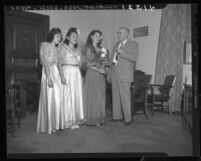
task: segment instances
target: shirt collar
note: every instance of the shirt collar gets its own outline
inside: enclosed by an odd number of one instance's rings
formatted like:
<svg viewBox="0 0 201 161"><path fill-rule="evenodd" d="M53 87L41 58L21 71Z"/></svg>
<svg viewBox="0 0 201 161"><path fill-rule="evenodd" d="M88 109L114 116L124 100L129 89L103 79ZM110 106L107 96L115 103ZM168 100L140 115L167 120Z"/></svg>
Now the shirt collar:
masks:
<svg viewBox="0 0 201 161"><path fill-rule="evenodd" d="M126 39L122 42L124 46L125 42L126 43L128 39Z"/></svg>

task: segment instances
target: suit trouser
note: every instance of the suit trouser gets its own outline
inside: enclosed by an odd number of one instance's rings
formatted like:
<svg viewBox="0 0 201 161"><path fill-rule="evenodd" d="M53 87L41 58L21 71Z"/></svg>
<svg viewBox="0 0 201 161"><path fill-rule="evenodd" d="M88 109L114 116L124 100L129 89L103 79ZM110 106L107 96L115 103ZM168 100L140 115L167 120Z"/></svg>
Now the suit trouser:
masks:
<svg viewBox="0 0 201 161"><path fill-rule="evenodd" d="M116 74L113 73L112 76L112 90L113 108L113 119L120 119L124 118L124 121L127 122L131 121L131 102L130 85L132 83L128 82L122 82L117 78Z"/></svg>

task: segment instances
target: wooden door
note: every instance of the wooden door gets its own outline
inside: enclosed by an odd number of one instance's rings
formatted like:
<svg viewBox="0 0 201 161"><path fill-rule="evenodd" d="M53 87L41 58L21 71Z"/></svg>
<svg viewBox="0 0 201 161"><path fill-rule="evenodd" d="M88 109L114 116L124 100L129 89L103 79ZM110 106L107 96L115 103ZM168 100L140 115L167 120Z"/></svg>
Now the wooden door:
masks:
<svg viewBox="0 0 201 161"><path fill-rule="evenodd" d="M17 80L21 80L40 81L40 77L38 75L41 69L38 62L39 54L38 50L40 42L45 40L46 35L49 30L49 16L32 13L20 11L5 11L5 47L5 68L12 68L15 72L15 77Z"/></svg>
<svg viewBox="0 0 201 161"><path fill-rule="evenodd" d="M7 11L5 8L4 12L5 44L5 72L10 68L14 73L14 78L16 83L21 85L21 101L22 117L26 117L26 111L29 110L30 106L33 105L37 107L38 100L39 94L40 81L41 77L40 76L42 67L39 63L39 45L41 41L44 41L49 30L49 16L32 13L20 11Z"/></svg>

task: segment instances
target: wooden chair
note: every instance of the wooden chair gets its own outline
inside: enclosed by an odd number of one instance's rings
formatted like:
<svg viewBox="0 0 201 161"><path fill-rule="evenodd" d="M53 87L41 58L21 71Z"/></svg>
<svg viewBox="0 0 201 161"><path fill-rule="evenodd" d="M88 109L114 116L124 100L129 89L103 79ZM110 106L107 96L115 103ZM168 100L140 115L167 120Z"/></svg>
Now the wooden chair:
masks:
<svg viewBox="0 0 201 161"><path fill-rule="evenodd" d="M157 84L151 84L151 91L149 95L148 96L148 101L152 103L152 107L159 107L160 110L165 110L167 109L169 113L170 116L171 114L171 110L169 106L169 101L171 93L171 89L173 88L176 77L175 75L167 75L165 78L164 84L163 85ZM163 104L166 103L167 103L167 105ZM154 90L157 89L159 90ZM166 107L168 108L165 108Z"/></svg>
<svg viewBox="0 0 201 161"><path fill-rule="evenodd" d="M18 127L19 129L21 125L21 110L20 93L20 86L15 84L14 77L14 72L13 74L12 70L6 70L6 122L7 132L10 132L13 137L15 136L15 126L17 123Z"/></svg>
<svg viewBox="0 0 201 161"><path fill-rule="evenodd" d="M151 80L152 76L150 75L145 75L145 73L141 71L137 70L136 70L134 74L135 74L134 78L134 82L131 86L131 106L132 116L138 114L144 114L146 119L148 119L149 118L148 113L148 108L147 104L148 92L150 87L149 87ZM137 113L137 111L143 111L143 113Z"/></svg>
<svg viewBox="0 0 201 161"><path fill-rule="evenodd" d="M192 103L193 99L192 94L192 85L187 84L183 84L184 88L183 106L182 116L183 122L186 128L190 130L192 133Z"/></svg>
<svg viewBox="0 0 201 161"><path fill-rule="evenodd" d="M30 97L32 102L31 101L31 105L33 105L31 109L30 108L30 113L34 113L35 111L37 114L39 102L40 90L40 84L41 86L40 82L37 82L25 80L23 81L21 81L23 85L22 88L26 91L26 95ZM26 105L27 106L28 106L27 102ZM27 97L26 98L27 100Z"/></svg>

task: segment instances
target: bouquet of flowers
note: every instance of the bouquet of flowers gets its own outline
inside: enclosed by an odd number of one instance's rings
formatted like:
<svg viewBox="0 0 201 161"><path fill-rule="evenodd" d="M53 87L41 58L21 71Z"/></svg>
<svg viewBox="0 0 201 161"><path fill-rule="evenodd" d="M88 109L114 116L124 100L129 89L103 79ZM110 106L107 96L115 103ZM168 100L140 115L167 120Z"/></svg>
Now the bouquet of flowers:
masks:
<svg viewBox="0 0 201 161"><path fill-rule="evenodd" d="M109 59L108 55L109 53L107 49L103 47L101 47L100 54L100 58L99 62L101 62L101 63L104 67L109 66Z"/></svg>
<svg viewBox="0 0 201 161"><path fill-rule="evenodd" d="M107 49L103 47L101 49L101 58L105 58L107 54Z"/></svg>

